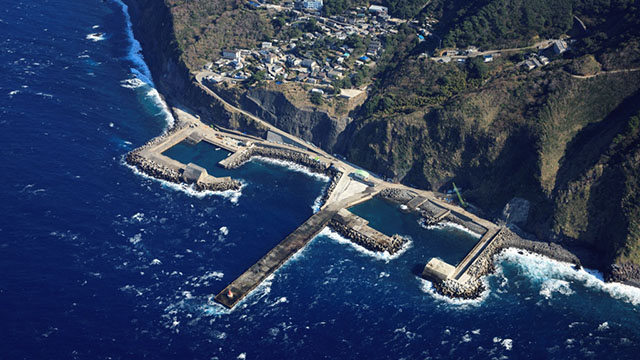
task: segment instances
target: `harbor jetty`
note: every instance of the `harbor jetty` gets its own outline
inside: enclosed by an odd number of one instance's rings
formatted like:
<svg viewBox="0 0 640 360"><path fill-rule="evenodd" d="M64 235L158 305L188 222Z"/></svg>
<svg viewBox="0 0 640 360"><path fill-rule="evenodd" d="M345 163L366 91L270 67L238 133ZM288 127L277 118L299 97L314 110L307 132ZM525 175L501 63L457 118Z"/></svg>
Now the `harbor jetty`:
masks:
<svg viewBox="0 0 640 360"><path fill-rule="evenodd" d="M401 250L406 241L406 239L396 234L392 236L388 236L368 226L368 221L352 213L346 209L342 209L335 214L329 223L330 227L345 237L369 250L376 252L385 252L392 255Z"/></svg>
<svg viewBox="0 0 640 360"><path fill-rule="evenodd" d="M320 232L325 227L336 212L335 210L328 209L324 209L313 215L309 219L283 240L257 262L214 297L216 301L228 308L232 308L268 277L278 269L290 258L296 253L306 246L308 242Z"/></svg>
<svg viewBox="0 0 640 360"><path fill-rule="evenodd" d="M229 151L231 155L219 162L219 166L228 169L236 169L257 156L295 163L306 167L309 171L329 176L330 182L323 197L321 209L214 297L216 301L229 308L233 308L254 289L303 247L327 225L355 243L373 251L394 254L401 250L406 240L396 234L389 236L369 227L368 221L350 212L348 208L377 196L396 202L405 210L418 212L426 225L433 225L443 221L457 223L483 236L459 264L448 264L437 258L432 259L425 265L422 277L433 281L437 290L443 294L454 297L476 297L482 290L481 277L491 270L493 254L506 246L530 247L539 251L539 245L515 240L512 233L455 205L444 202L434 193L384 181L360 169L292 136L300 146L269 141L218 127L207 126L186 111L173 108L174 113L182 121L170 131L127 154L126 161L148 175L172 182L194 184L197 190L224 190L240 188L240 182L229 177L217 178L212 176L201 166L193 163L183 164L164 155L165 151L183 141L194 144L204 141Z"/></svg>
<svg viewBox="0 0 640 360"><path fill-rule="evenodd" d="M175 183L193 183L197 191L217 191L236 190L241 187L241 183L229 177L218 178L210 175L205 169L195 164L184 164L164 155L163 152L182 141L196 143L202 141L208 141L217 146L228 148L234 148L220 141L208 137L194 125L184 125L175 127L165 134L128 153L125 158L126 162L143 173L155 178Z"/></svg>

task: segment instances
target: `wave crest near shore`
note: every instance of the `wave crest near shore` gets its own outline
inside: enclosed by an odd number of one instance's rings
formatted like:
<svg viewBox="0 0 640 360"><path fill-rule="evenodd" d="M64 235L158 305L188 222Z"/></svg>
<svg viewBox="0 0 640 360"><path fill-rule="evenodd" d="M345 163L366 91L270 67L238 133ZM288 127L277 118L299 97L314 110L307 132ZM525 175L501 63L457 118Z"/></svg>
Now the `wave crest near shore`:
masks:
<svg viewBox="0 0 640 360"><path fill-rule="evenodd" d="M200 199L213 195L222 197L228 200L233 204L237 204L242 194L242 190L246 184L240 180L242 186L237 190L231 190L219 191L205 190L201 191L197 190L193 184L180 183L180 184L175 183L153 177L142 172L134 166L127 163L123 160L121 160L121 164L132 170L138 176L158 182L162 185L171 189L182 192L192 197Z"/></svg>
<svg viewBox="0 0 640 360"><path fill-rule="evenodd" d="M346 244L351 246L358 252L365 255L375 258L375 259L387 262L398 258L413 246L413 241L409 236L408 239L399 251L392 255L387 251L383 252L377 252L369 250L362 246L354 242L343 236L337 232L326 226L319 234L320 235L328 237L328 238L341 244Z"/></svg>
<svg viewBox="0 0 640 360"><path fill-rule="evenodd" d="M640 305L640 289L619 283L608 283L604 281L602 274L595 270L585 269L576 270L572 264L558 261L550 258L527 251L513 248L507 248L495 257L495 260L498 265L500 261L507 261L518 266L528 278L535 282L550 285L549 280L554 279L565 281L568 280L573 280L581 282L586 287L598 291L606 293L614 298L631 304L635 306ZM558 289L564 291L565 295L570 295L574 292L570 289ZM543 291L542 296L548 295L547 291Z"/></svg>
<svg viewBox="0 0 640 360"><path fill-rule="evenodd" d="M150 70L144 59L142 52L142 48L138 40L134 37L132 24L130 15L128 11L128 7L122 0L111 0L120 7L125 18L126 25L125 30L130 44L126 58L135 65L131 70L132 74L138 79L150 87L145 95L161 110L158 115L162 115L167 123L167 127L170 128L174 126L175 120L167 105L158 92L155 87Z"/></svg>

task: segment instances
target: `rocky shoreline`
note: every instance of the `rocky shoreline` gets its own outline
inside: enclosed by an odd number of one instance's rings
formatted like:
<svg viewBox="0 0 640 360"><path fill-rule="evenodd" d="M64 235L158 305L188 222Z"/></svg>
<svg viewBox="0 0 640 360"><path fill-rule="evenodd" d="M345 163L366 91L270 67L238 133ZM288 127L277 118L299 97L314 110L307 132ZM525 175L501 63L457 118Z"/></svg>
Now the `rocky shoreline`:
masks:
<svg viewBox="0 0 640 360"><path fill-rule="evenodd" d="M400 251L407 241L406 239L396 234L391 237L392 241L390 245L386 246L363 234L333 219L329 223L329 227L343 236L349 239L353 242L369 250L376 252L386 252L392 255Z"/></svg>
<svg viewBox="0 0 640 360"><path fill-rule="evenodd" d="M434 287L439 294L454 298L473 299L479 297L485 289L481 278L495 271L494 261L494 257L506 248L516 248L545 256L555 260L574 264L577 268L581 267L580 261L577 256L557 243L552 243L526 239L519 236L509 229L505 227L500 229L499 233L470 267L467 272L471 276L471 280L465 285L453 280L445 280L438 283L434 283Z"/></svg>

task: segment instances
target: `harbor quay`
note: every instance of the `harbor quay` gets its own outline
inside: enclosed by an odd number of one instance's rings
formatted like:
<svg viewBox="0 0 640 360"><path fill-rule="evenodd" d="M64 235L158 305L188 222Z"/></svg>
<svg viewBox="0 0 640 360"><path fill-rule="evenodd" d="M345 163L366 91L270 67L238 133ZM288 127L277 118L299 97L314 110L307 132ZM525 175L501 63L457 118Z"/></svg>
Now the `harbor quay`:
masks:
<svg viewBox="0 0 640 360"><path fill-rule="evenodd" d="M194 184L197 190L221 191L238 189L241 183L235 178L211 176L203 166L192 163L184 164L163 154L167 150L182 142L196 145L203 141L230 152L229 156L219 162L219 166L226 169L235 169L255 157L265 157L297 163L310 171L327 175L331 181L322 199L322 208L301 225L214 297L215 301L229 308L233 308L263 281L277 270L296 253L302 249L325 227L329 227L360 246L375 252L384 252L393 255L402 249L407 240L396 234L389 236L369 226L368 221L350 212L349 208L378 196L400 204L405 211L414 211L420 214L426 224L433 225L443 221L454 222L482 235L480 239L459 264L449 264L437 258L430 259L424 267L422 277L433 281L438 291L453 297L475 297L482 289L479 277L487 273L478 270L477 262L486 262L486 258L495 252L494 240L503 231L498 226L469 212L461 207L443 201L433 192L411 188L401 184L390 183L369 174L364 170L330 155L313 146L301 147L282 142L275 142L204 124L199 119L180 109L173 109L181 121L171 130L129 153L125 158L128 163L147 175L171 182Z"/></svg>

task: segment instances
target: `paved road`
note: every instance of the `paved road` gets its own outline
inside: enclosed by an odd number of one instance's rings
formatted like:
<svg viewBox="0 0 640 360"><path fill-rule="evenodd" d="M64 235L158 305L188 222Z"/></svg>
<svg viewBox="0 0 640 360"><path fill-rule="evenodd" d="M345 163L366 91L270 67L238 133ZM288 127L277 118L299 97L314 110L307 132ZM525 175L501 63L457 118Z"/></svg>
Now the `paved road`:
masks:
<svg viewBox="0 0 640 360"><path fill-rule="evenodd" d="M575 78L584 79L592 78L598 76L610 74L620 73L624 73L640 71L640 68L634 68L630 69L620 69L616 70L602 71L595 74L587 75L576 75L572 74L571 76Z"/></svg>
<svg viewBox="0 0 640 360"><path fill-rule="evenodd" d="M240 113L249 118L259 123L269 130L279 135L293 140L306 147L308 151L330 158L333 158L328 153L317 147L307 144L307 141L290 134L259 118L252 114L229 103L210 88L202 83L202 79L207 76L215 74L212 72L204 70L194 74L199 87L222 103L225 108L230 111Z"/></svg>
<svg viewBox="0 0 640 360"><path fill-rule="evenodd" d="M548 47L553 44L553 40L544 40L534 44L530 46L517 48L501 49L488 50L480 52L473 53L472 55L455 55L449 57L452 59L464 59L487 55L498 54L510 52L515 52L530 49L543 49ZM439 57L431 57L430 59L434 60L438 60L444 58L441 56Z"/></svg>

